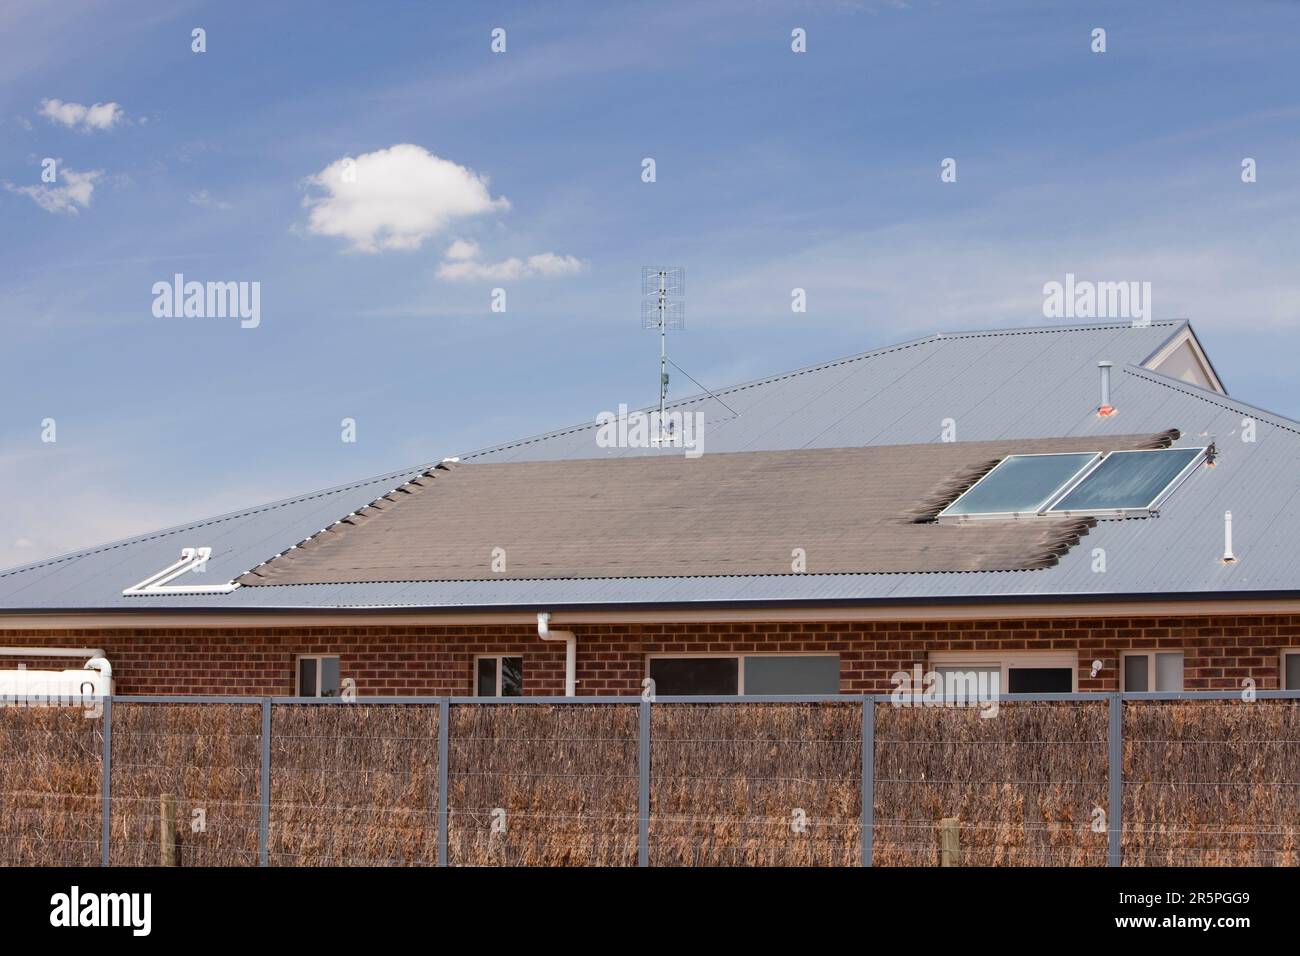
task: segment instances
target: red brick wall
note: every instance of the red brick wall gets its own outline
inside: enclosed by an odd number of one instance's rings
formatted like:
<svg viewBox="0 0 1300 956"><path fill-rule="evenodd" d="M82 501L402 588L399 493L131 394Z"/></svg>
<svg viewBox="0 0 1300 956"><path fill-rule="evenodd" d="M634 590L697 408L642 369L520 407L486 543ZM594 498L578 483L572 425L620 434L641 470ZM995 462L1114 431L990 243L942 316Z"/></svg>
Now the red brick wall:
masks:
<svg viewBox="0 0 1300 956"><path fill-rule="evenodd" d="M1184 650L1186 689L1236 689L1249 676L1261 690L1278 688L1278 650L1300 646L1300 616L1258 616L1114 619L843 623L609 624L572 626L578 637L579 694L639 694L647 653L838 652L841 660L841 691L883 693L891 690L890 674L926 662L929 652L951 650L1078 651L1078 690L1117 690L1119 652L1130 649ZM470 694L475 654L523 656L526 694L563 693L564 644L540 641L530 626L397 626L160 630L92 629L51 632L0 630L0 645L103 647L113 666L118 694L206 694L285 695L294 691L294 656L300 653L338 654L342 676L356 679L359 695ZM27 658L27 667L56 670L78 665L67 659ZM1096 657L1107 665L1094 680L1088 673ZM17 658L8 658L0 667L15 667Z"/></svg>

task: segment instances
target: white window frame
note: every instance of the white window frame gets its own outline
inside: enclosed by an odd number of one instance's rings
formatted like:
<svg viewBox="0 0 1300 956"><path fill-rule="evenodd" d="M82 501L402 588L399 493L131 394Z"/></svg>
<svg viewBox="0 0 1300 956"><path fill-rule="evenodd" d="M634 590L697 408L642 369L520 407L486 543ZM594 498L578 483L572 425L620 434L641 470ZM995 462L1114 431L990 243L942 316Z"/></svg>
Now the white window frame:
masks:
<svg viewBox="0 0 1300 956"><path fill-rule="evenodd" d="M321 680L323 671L322 664L323 659L334 659L339 661L340 667L340 695L342 691L341 655L337 654L325 653L301 653L295 655L294 668L295 696L302 697L321 697ZM314 660L316 664L316 687L313 693L304 694L301 685L301 664L302 660Z"/></svg>
<svg viewBox="0 0 1300 956"><path fill-rule="evenodd" d="M935 518L942 523L957 523L972 521L997 519L1002 520L1037 516L1041 514L1061 497L1061 489L1068 486L1072 488L1080 476L1091 471L1103 457L1103 453L1084 450L1077 452L1061 452L1005 455L998 463L947 506ZM950 511L982 484L993 476L1010 458L1054 457L1074 454L1093 454L1092 459L1080 466L1064 484L1058 484L1035 508L1017 512L977 512L969 514L949 514Z"/></svg>
<svg viewBox="0 0 1300 956"><path fill-rule="evenodd" d="M1183 659L1183 686L1174 691L1156 691L1153 686L1144 691L1131 691L1135 693L1150 692L1163 693L1182 692L1186 685L1186 665L1187 655L1185 650L1181 648L1151 648L1122 651L1120 655L1119 670L1120 692L1130 692L1126 686L1126 677L1125 660L1130 657L1138 657L1143 656L1148 659L1147 670L1149 683L1154 684L1157 678L1156 661L1156 655L1175 653L1180 654Z"/></svg>
<svg viewBox="0 0 1300 956"><path fill-rule="evenodd" d="M1287 690L1286 683L1286 667L1287 657L1291 655L1300 655L1300 647L1283 648L1279 652L1279 688L1283 690Z"/></svg>
<svg viewBox="0 0 1300 956"><path fill-rule="evenodd" d="M498 698L502 697L503 671L502 661L506 658L519 658L522 665L525 655L521 653L499 653L497 654L479 654L474 656L471 675L473 696L494 697ZM480 695L479 690L478 675L479 661L487 659L494 660L496 665L495 693L491 695Z"/></svg>
<svg viewBox="0 0 1300 956"><path fill-rule="evenodd" d="M700 652L654 652L645 654L645 677L650 678L651 659L680 659L691 658L714 659L738 659L738 668L737 697L746 696L744 683L745 671L745 657L827 657L840 658L840 652L750 652L728 653Z"/></svg>
<svg viewBox="0 0 1300 956"><path fill-rule="evenodd" d="M1060 490L1040 513L1047 516L1089 516L1107 518L1144 517L1159 511L1167 499L1207 460L1208 446L1196 446L1174 447L1147 449L1124 449L1107 452ZM1113 456L1158 451L1176 451L1181 450L1198 452L1155 496L1147 505L1132 508L1052 510Z"/></svg>
<svg viewBox="0 0 1300 956"><path fill-rule="evenodd" d="M1079 653L1075 651L1062 651L1045 650L1000 652L976 651L931 651L927 658L927 671L943 667L967 667L1000 668L1000 694L1009 695L1009 669L1069 669L1071 676L1071 692L1077 692L1079 660Z"/></svg>
<svg viewBox="0 0 1300 956"><path fill-rule="evenodd" d="M1087 454L1087 451L1042 453L1025 455L1015 454L1004 456L997 464L940 512L935 520L941 523L960 523L983 520L1022 520L1045 516L1052 517L1070 517L1083 516L1105 518L1144 517L1158 512L1168 498L1207 460L1208 447L1187 446L1152 449L1125 449L1094 453L1094 458L1045 499L1034 511L1012 512L982 512L970 514L954 514L948 513L969 494L991 477L1011 458L1045 457L1066 454ZM1199 452L1155 496L1146 506L1131 508L1052 510L1113 456L1158 451L1176 451L1180 450Z"/></svg>

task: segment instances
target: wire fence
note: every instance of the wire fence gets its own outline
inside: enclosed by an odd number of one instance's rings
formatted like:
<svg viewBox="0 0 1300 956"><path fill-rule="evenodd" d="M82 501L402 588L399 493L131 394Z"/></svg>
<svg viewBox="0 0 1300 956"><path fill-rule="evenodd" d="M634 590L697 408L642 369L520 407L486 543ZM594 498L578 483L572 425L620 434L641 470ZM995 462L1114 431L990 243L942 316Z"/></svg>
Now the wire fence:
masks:
<svg viewBox="0 0 1300 956"><path fill-rule="evenodd" d="M386 698L356 702L287 698L117 698L96 701L95 713L33 701L0 709L0 865L361 866L859 866L1076 866L1297 865L1300 861L1300 694L1278 692L1253 696L1081 694L1004 698L993 716L961 707L896 706L888 697L581 699Z"/></svg>

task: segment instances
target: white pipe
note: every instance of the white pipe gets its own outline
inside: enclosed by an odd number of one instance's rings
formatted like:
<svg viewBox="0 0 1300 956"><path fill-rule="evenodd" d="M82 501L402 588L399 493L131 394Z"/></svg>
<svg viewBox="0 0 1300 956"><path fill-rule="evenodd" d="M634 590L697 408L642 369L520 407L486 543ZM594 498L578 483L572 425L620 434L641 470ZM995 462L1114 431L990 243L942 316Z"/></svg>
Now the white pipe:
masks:
<svg viewBox="0 0 1300 956"><path fill-rule="evenodd" d="M1225 511L1224 520L1224 554L1222 560L1225 563L1232 563L1237 560L1233 551L1232 538L1232 515L1231 511Z"/></svg>
<svg viewBox="0 0 1300 956"><path fill-rule="evenodd" d="M41 647L18 647L6 646L0 648L0 656L39 657L70 657L83 658L87 657L102 660L107 664L105 651L98 648L63 648Z"/></svg>
<svg viewBox="0 0 1300 956"><path fill-rule="evenodd" d="M101 655L93 657L86 662L85 669L98 671L102 675L106 682L111 685L112 673L112 668L111 664L106 657Z"/></svg>
<svg viewBox="0 0 1300 956"><path fill-rule="evenodd" d="M543 640L555 641L562 640L566 642L565 692L563 696L570 697L576 696L576 637L572 631L550 630L549 626L550 614L546 612L539 612L537 618L538 636Z"/></svg>

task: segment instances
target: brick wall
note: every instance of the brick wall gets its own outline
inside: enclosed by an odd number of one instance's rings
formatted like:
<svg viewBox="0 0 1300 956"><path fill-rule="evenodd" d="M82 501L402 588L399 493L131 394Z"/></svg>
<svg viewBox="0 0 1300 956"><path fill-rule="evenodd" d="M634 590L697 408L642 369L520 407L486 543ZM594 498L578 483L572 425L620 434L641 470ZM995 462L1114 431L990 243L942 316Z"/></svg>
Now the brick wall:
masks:
<svg viewBox="0 0 1300 956"><path fill-rule="evenodd" d="M1259 689L1277 689L1279 649L1300 646L1300 616L840 623L613 624L577 625L579 694L639 694L647 653L839 653L841 662L841 692L886 692L892 689L890 674L926 663L931 652L972 650L1077 652L1079 690L1117 690L1119 652L1132 649L1183 650L1186 689L1236 689L1244 678L1254 678ZM355 678L360 695L471 694L474 655L499 654L524 657L526 694L563 693L564 646L540 641L531 626L432 626L344 627L30 631L0 630L0 645L102 647L113 664L116 690L121 694L217 694L284 695L294 693L294 655L302 653L338 654L343 677ZM67 659L26 658L30 668L60 669L78 665ZM1089 674L1095 657L1107 665L1094 679ZM18 658L7 658L0 666L15 667Z"/></svg>

